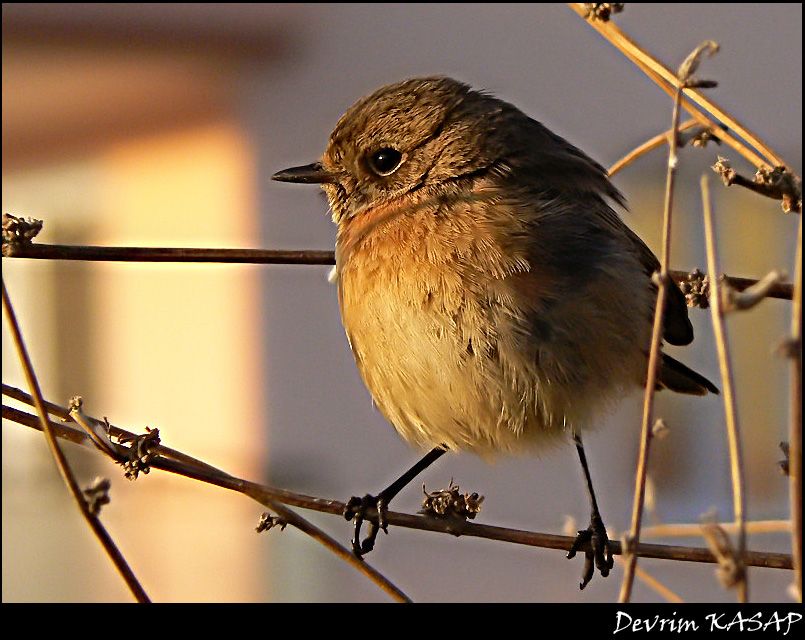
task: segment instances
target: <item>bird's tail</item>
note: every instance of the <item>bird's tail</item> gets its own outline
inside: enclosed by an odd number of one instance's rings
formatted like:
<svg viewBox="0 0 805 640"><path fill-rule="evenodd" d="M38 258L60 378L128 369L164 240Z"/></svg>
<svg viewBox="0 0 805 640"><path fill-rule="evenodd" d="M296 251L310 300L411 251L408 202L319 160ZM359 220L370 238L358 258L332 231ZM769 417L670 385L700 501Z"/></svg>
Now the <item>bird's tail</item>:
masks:
<svg viewBox="0 0 805 640"><path fill-rule="evenodd" d="M705 395L709 392L719 395L719 389L708 379L666 354L662 354L662 359L657 388L661 389L666 388L676 392L695 395Z"/></svg>

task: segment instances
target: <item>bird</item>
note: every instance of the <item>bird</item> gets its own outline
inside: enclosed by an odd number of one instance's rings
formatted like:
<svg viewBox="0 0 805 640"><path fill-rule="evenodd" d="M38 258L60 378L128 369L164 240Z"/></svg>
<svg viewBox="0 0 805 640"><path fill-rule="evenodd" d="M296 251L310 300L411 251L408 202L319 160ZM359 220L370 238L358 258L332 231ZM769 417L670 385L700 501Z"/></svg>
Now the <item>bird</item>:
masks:
<svg viewBox="0 0 805 640"><path fill-rule="evenodd" d="M657 286L651 278L661 265L650 249L622 220L615 208L625 206L625 199L600 163L513 105L447 76L408 79L381 87L349 108L337 123L320 160L274 173L274 181L319 184L326 194L336 229L335 274L341 318L354 360L377 408L405 440L428 453L380 494L351 498L343 515L354 521L353 550L359 557L373 548L378 529L386 530L385 514L390 500L419 473L447 451L470 451L485 457L550 449L554 444L575 443L585 476L591 505L590 525L575 539L568 558L585 546L584 589L597 568L604 577L614 565L609 540L599 511L582 442L582 431L592 429L625 395L645 385ZM664 353L657 374L657 388L695 395L719 392L710 380ZM671 282L664 311L663 340L672 345L689 345L694 337L683 292ZM378 512L364 541L360 539L361 524L373 508Z"/></svg>

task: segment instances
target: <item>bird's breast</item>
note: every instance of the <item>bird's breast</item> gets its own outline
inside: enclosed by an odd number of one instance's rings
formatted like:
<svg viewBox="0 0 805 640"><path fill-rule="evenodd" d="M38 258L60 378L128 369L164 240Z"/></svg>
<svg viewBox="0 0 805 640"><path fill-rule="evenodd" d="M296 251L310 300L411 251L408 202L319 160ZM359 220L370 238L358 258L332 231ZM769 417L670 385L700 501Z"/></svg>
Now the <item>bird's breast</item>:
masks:
<svg viewBox="0 0 805 640"><path fill-rule="evenodd" d="M471 220L442 216L436 211L396 213L387 211L375 212L382 222L370 218L353 227L340 229L337 248L339 297L342 319L358 368L379 409L405 439L424 447L442 444L484 452L522 448L524 432L549 431L549 422L538 408L534 375L537 345L523 325L528 317L515 283L534 293L533 281L525 278L530 266L488 229L477 226L477 215Z"/></svg>

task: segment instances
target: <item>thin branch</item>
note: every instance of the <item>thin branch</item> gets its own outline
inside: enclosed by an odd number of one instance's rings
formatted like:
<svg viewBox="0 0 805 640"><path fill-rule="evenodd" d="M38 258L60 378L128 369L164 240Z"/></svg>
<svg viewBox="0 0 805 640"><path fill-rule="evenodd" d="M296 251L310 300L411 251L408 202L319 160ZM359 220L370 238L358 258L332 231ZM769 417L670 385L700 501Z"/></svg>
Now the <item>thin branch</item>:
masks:
<svg viewBox="0 0 805 640"><path fill-rule="evenodd" d="M300 516L277 500L267 498L261 490L257 489L258 485L232 478L232 484L226 488L236 489L275 512L287 523L295 527L323 545L341 559L365 575L386 593L399 602L411 602L410 598L383 575L319 528ZM226 476L222 471L222 478Z"/></svg>
<svg viewBox="0 0 805 640"><path fill-rule="evenodd" d="M624 156L609 167L608 171L609 177L613 176L649 152L664 145L668 144L672 132L669 130L655 136L638 146ZM679 125L679 133L700 125L696 119L690 119Z"/></svg>
<svg viewBox="0 0 805 640"><path fill-rule="evenodd" d="M756 167L764 166L770 169L776 166L790 166L759 137L742 124L737 119L696 89L685 87L675 73L656 59L630 38L612 21L606 22L586 19L586 10L583 3L570 3L569 7L583 18L591 26L630 60L634 63L667 93L672 96L680 89L684 90L685 95L712 115L714 119L703 113L687 99L682 99L682 106L703 125L715 130L719 128L719 122L742 138L759 152L763 158L725 131L719 133L719 138L729 146L735 149Z"/></svg>
<svg viewBox="0 0 805 640"><path fill-rule="evenodd" d="M392 525L453 535L462 535L537 547L567 551L574 541L573 537L505 528L468 522L458 524L436 518L395 512L388 512L388 522ZM299 494L239 479L219 471L212 474L207 470L166 458L156 457L152 463L152 467L243 493L262 503L265 498L304 508L340 516L345 506L343 502ZM650 544L641 544L636 548L642 557L660 559L709 563L713 563L717 560L707 548ZM748 552L747 565L781 569L792 569L791 555L771 552ZM83 432L67 425L52 422L51 426L59 436L97 451L95 446ZM42 429L35 417L11 407L3 406L3 417L36 429ZM614 555L622 554L620 542L612 542ZM369 512L369 520L377 516Z"/></svg>
<svg viewBox="0 0 805 640"><path fill-rule="evenodd" d="M780 299L791 300L793 295L794 285L790 283L771 283L763 286L764 297ZM759 279L751 279L722 275L721 278L735 291L741 292L761 284L763 278ZM684 281L682 277L677 278L678 273L681 277L682 272L675 271L671 273L673 278L677 283Z"/></svg>
<svg viewBox="0 0 805 640"><path fill-rule="evenodd" d="M115 247L48 244L29 244L27 245L4 245L4 257L90 261L161 262L200 262L260 264L289 264L330 265L334 264L334 252L318 250L277 250L243 249L134 247Z"/></svg>
<svg viewBox="0 0 805 640"><path fill-rule="evenodd" d="M677 152L680 109L682 94L680 87L676 93L673 109L665 194L663 220L663 237L659 276L656 280L658 291L652 330L642 417L640 443L635 479L635 488L630 531L627 538L630 546L639 543L646 483L647 465L652 433L654 396L661 356L661 347L667 291L669 280L668 270L670 257L671 229L674 187L678 160ZM619 596L619 602L628 602L631 596L637 559L637 554L630 551L625 561L624 575Z"/></svg>
<svg viewBox="0 0 805 640"><path fill-rule="evenodd" d="M158 447L157 455L151 462L152 468L166 471L242 493L263 504L268 500L342 517L345 502L310 496L251 482L237 478L206 464L198 465L163 456ZM390 525L429 531L457 536L461 535L537 547L568 551L576 537L519 530L468 522L456 522L427 516L388 512L388 521ZM649 558L707 563L715 563L716 559L708 548L640 543L636 550L642 557ZM772 552L748 552L746 561L749 566L783 569L791 569L793 565L791 555ZM51 421L51 427L57 436L97 451L90 438L82 431L66 424ZM35 416L14 408L3 405L3 418L38 430L42 428ZM621 543L612 541L612 550L615 555L622 555ZM121 435L131 438L136 437L132 433L115 427ZM181 454L184 460L194 460L189 455ZM367 515L370 520L377 516L370 511Z"/></svg>
<svg viewBox="0 0 805 640"><path fill-rule="evenodd" d="M740 174L732 167L728 158L718 156L716 163L711 167L719 176L725 186L737 185L774 200L780 201L782 210L786 213L796 212L801 214L802 208L802 200L801 179L795 174L784 167L779 166L772 169L762 167L758 169L753 181Z"/></svg>
<svg viewBox="0 0 805 640"><path fill-rule="evenodd" d="M795 586L798 590L799 599L802 600L802 258L802 220L800 217L795 262L794 292L792 310L791 334L788 352L790 359L790 402L789 441L789 496L792 524L792 550L795 568Z"/></svg>
<svg viewBox="0 0 805 640"><path fill-rule="evenodd" d="M7 316L14 343L39 417L39 421L59 472L87 522L138 602L150 602L149 598L124 557L98 518L90 509L51 428L38 381L25 345L15 313L3 279L2 284L2 303Z"/></svg>
<svg viewBox="0 0 805 640"><path fill-rule="evenodd" d="M225 482L234 481L242 483L242 492L277 514L287 522L316 540L367 577L399 602L410 602L409 598L387 578L314 525L283 505L287 500L288 493L278 490L254 491L252 483L241 481L212 466L179 451L159 445L154 449L157 456L148 464L154 468L169 469L171 464L178 465L177 469L193 470L195 476L188 471L181 474L210 482L210 478L218 478ZM51 427L58 436L80 445L90 447L105 453L117 463L116 458L105 449L99 447L90 434L92 430L88 426L80 424L82 431L63 424L50 422ZM70 416L79 420L107 426L112 437L130 441L136 439L135 434L88 416L71 411L52 403L46 403L49 412L59 417ZM34 428L41 429L39 423L29 414L3 405L3 417ZM12 386L3 384L3 394L30 405L33 399L26 393ZM225 484L215 483L228 488L234 487Z"/></svg>
<svg viewBox="0 0 805 640"><path fill-rule="evenodd" d="M699 537L703 535L701 523L666 523L643 528L641 535L644 539L648 537ZM746 521L745 526L747 534L790 533L792 529L791 522L787 520L767 520L763 521ZM719 523L720 528L729 533L737 532L739 527L734 523Z"/></svg>
<svg viewBox="0 0 805 640"><path fill-rule="evenodd" d="M215 468L197 459L163 445L159 445L156 450L158 454L173 459L192 465L205 466L215 472ZM118 440L133 437L131 433L100 420L86 416L87 420L91 423L107 429L110 436ZM2 383L2 394L9 397L33 406L33 400L31 396L22 390L7 384ZM66 408L48 401L44 401L47 412L58 417L63 421L73 421L70 410Z"/></svg>
<svg viewBox="0 0 805 640"><path fill-rule="evenodd" d="M636 566L635 571L636 577L642 581L650 588L670 602L681 603L685 601L679 595L649 573L639 566ZM623 556L617 556L618 563L625 563Z"/></svg>
<svg viewBox="0 0 805 640"><path fill-rule="evenodd" d="M777 270L772 270L755 284L741 292L735 291L731 286L726 286L722 291L723 312L727 313L736 310L747 310L752 308L769 296L769 292L779 285L786 275Z"/></svg>
<svg viewBox="0 0 805 640"><path fill-rule="evenodd" d="M717 277L711 281L710 302L711 312L721 374L725 416L729 448L732 487L733 491L733 507L735 523L738 528L737 561L735 568L739 601L743 603L748 602L748 579L742 561L746 548L745 484L737 405L735 396L731 360L728 345L727 327L724 318L723 300ZM708 271L713 274L718 273L718 265L715 230L713 222L709 189L709 182L707 176L702 176L701 185Z"/></svg>
<svg viewBox="0 0 805 640"><path fill-rule="evenodd" d="M269 264L335 265L334 252L325 250L278 250L254 249L177 248L139 247L110 247L48 244L31 244L26 246L16 246L8 257L21 258L91 261L158 262L193 262L216 263ZM771 288L767 295L774 298L791 300L794 286L790 283L780 283ZM729 276L725 276L734 289L741 291L757 283L757 279ZM690 274L686 271L673 270L668 273L676 283L686 282Z"/></svg>

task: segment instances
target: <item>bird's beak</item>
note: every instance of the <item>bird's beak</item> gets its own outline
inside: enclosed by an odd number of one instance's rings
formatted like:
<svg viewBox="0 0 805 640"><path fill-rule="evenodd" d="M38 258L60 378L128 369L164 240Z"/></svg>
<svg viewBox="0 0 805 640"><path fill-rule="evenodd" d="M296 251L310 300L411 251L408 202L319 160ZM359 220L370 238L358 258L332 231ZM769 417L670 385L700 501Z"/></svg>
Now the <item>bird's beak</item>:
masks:
<svg viewBox="0 0 805 640"><path fill-rule="evenodd" d="M273 180L296 183L309 183L316 184L333 183L337 181L335 175L325 170L320 161L307 165L289 168L275 173L272 177Z"/></svg>

